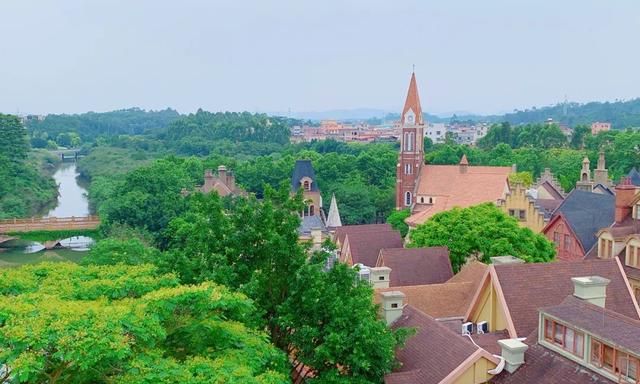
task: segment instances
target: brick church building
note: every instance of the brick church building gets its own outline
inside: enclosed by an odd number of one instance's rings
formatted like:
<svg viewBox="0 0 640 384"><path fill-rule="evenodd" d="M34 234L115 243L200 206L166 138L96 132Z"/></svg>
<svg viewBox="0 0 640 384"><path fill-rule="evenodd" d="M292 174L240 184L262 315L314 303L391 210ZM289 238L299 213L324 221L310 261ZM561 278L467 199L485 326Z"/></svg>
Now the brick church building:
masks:
<svg viewBox="0 0 640 384"><path fill-rule="evenodd" d="M406 221L411 228L425 222L435 214L456 207L467 207L487 202L502 204L510 190L508 180L513 167L471 166L464 155L458 165L432 165L424 163L424 121L415 74L413 72L401 117L400 151L397 165L396 194L396 209L410 209L411 215Z"/></svg>

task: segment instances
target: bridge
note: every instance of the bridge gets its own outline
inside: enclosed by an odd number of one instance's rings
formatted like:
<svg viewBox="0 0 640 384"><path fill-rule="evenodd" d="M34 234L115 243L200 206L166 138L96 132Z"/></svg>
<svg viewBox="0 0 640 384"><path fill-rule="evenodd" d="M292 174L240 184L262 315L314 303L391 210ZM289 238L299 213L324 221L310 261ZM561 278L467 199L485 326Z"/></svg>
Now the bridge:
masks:
<svg viewBox="0 0 640 384"><path fill-rule="evenodd" d="M17 219L0 220L0 234L39 231L56 231L69 230L96 229L100 224L100 220L98 216L87 216L85 217L67 217L59 218L55 217L43 218Z"/></svg>

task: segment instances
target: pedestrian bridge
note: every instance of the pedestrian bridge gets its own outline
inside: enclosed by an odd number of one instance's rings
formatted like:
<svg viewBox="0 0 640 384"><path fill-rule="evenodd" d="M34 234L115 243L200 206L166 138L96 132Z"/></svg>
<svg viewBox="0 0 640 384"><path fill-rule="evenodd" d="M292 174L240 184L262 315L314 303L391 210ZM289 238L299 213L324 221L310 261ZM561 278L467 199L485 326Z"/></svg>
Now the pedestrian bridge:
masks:
<svg viewBox="0 0 640 384"><path fill-rule="evenodd" d="M52 231L96 229L100 224L100 220L98 216L88 216L84 217L66 217L60 218L56 217L21 219L14 219L0 220L0 234L39 231Z"/></svg>

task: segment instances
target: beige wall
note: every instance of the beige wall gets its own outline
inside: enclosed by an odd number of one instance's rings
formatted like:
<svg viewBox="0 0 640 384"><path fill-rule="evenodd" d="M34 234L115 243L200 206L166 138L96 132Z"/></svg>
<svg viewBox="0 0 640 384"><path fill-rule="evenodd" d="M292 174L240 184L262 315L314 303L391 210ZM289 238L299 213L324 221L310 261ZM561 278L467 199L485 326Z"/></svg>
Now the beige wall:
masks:
<svg viewBox="0 0 640 384"><path fill-rule="evenodd" d="M526 196L526 189L521 184L517 184L512 189L510 193L506 195L504 202L501 206L501 208L505 213L509 215L511 209L515 211L515 217L521 226L529 228L536 233L540 233L545 225L544 216L535 206L534 202ZM524 220L519 219L518 211L523 210L525 211L525 216Z"/></svg>
<svg viewBox="0 0 640 384"><path fill-rule="evenodd" d="M504 309L501 304L494 286L489 282L482 290L479 296L479 302L474 313L473 312L468 320L475 323L482 321L487 321L488 323L490 332L505 330L507 327L507 323Z"/></svg>
<svg viewBox="0 0 640 384"><path fill-rule="evenodd" d="M455 380L454 379L453 383L458 384L475 384L486 383L493 377L486 372L496 367L494 363L483 357L479 359L460 376Z"/></svg>

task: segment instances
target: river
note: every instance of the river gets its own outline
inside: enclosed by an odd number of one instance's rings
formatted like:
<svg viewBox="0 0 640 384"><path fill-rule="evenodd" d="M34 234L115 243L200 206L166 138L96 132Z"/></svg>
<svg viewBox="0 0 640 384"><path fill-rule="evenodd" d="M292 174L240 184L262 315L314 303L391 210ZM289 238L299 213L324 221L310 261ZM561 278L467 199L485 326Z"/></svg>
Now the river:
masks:
<svg viewBox="0 0 640 384"><path fill-rule="evenodd" d="M61 243L69 248L49 250L45 250L43 245L39 243L20 239L10 241L0 245L0 267L11 267L45 261L67 261L78 262L83 257L85 252L93 241L92 239L80 236L62 240ZM55 207L40 212L41 217L80 217L90 215L90 210L87 195L87 191L79 177L75 163L62 163L53 175L54 180L59 186L59 196Z"/></svg>
<svg viewBox="0 0 640 384"><path fill-rule="evenodd" d="M87 191L82 185L82 180L78 179L79 174L77 171L76 163L62 163L52 177L59 186L59 192L58 201L56 207L46 212L42 212L42 217L80 217L90 215L89 203L87 197Z"/></svg>

